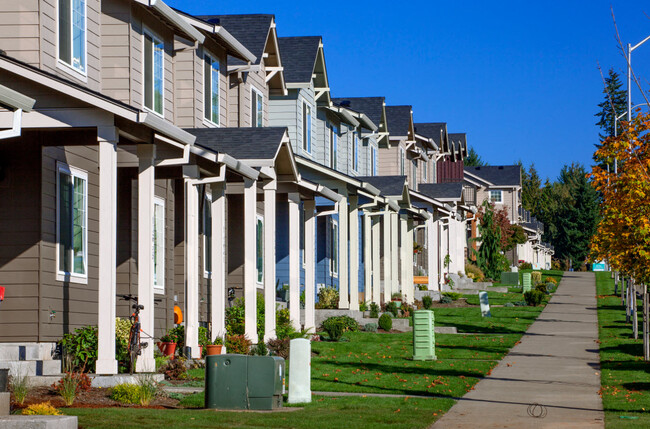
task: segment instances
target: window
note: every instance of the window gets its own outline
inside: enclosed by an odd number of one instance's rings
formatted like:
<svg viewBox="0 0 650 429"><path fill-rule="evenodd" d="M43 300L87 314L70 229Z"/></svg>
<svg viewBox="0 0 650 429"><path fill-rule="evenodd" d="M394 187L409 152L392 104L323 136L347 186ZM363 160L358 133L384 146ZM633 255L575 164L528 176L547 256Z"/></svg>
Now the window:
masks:
<svg viewBox="0 0 650 429"><path fill-rule="evenodd" d="M423 183L428 183L428 161L425 161L423 164L423 169L422 173L423 177Z"/></svg>
<svg viewBox="0 0 650 429"><path fill-rule="evenodd" d="M334 276L334 277L338 276L338 258L339 250L338 245L339 241L338 224L337 220L331 219L330 224L330 231L331 235L330 242L330 275Z"/></svg>
<svg viewBox="0 0 650 429"><path fill-rule="evenodd" d="M490 190L490 201L494 203L501 203L503 202L502 191L500 190Z"/></svg>
<svg viewBox="0 0 650 429"><path fill-rule="evenodd" d="M373 176L377 175L377 150L375 147L371 147L371 175Z"/></svg>
<svg viewBox="0 0 650 429"><path fill-rule="evenodd" d="M311 140L312 124L311 107L305 102L303 102L303 144L302 148L304 152L311 153Z"/></svg>
<svg viewBox="0 0 650 429"><path fill-rule="evenodd" d="M77 71L84 74L86 73L86 0L59 0L58 5L58 59L65 64Z"/></svg>
<svg viewBox="0 0 650 429"><path fill-rule="evenodd" d="M400 169L400 175L405 175L405 154L404 149L400 147L399 151L400 161L399 159L400 165L399 163Z"/></svg>
<svg viewBox="0 0 650 429"><path fill-rule="evenodd" d="M206 54L204 56L204 118L214 124L219 125L219 61Z"/></svg>
<svg viewBox="0 0 650 429"><path fill-rule="evenodd" d="M206 194L203 206L203 214L202 218L203 224L203 250L204 272L204 277L209 278L211 275L212 269L211 265L212 261L212 218L211 209L212 199L210 194L206 192Z"/></svg>
<svg viewBox="0 0 650 429"><path fill-rule="evenodd" d="M330 167L333 169L337 169L337 157L338 135L338 128L332 124L330 127Z"/></svg>
<svg viewBox="0 0 650 429"><path fill-rule="evenodd" d="M358 133L354 131L353 136L353 146L352 150L353 158L353 170L358 172L359 170L359 144Z"/></svg>
<svg viewBox="0 0 650 429"><path fill-rule="evenodd" d="M418 161L414 160L412 162L412 183L411 188L415 190L417 190L417 182L418 184L417 177L417 162Z"/></svg>
<svg viewBox="0 0 650 429"><path fill-rule="evenodd" d="M154 198L153 229L153 255L154 275L153 279L154 291L156 293L164 293L165 273L165 227L164 222L165 218L164 211L164 200L158 198Z"/></svg>
<svg viewBox="0 0 650 429"><path fill-rule="evenodd" d="M87 173L68 166L64 164L59 164L57 170L57 209L58 279L68 281L73 277L87 279L87 226L88 222L87 199L88 194L87 183Z"/></svg>
<svg viewBox="0 0 650 429"><path fill-rule="evenodd" d="M164 82L164 42L160 39L147 31L144 31L144 106L148 109L163 116Z"/></svg>
<svg viewBox="0 0 650 429"><path fill-rule="evenodd" d="M263 127L263 96L261 92L255 88L251 86L251 115L252 127Z"/></svg>
<svg viewBox="0 0 650 429"><path fill-rule="evenodd" d="M263 217L257 214L256 233L256 259L257 279L257 283L262 285L264 278L264 232Z"/></svg>

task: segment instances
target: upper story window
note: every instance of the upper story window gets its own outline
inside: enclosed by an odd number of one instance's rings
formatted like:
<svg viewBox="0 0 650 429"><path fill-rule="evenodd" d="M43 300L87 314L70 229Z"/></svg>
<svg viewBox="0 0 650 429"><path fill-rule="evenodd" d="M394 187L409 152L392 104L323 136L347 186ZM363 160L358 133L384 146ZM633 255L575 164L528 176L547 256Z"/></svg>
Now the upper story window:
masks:
<svg viewBox="0 0 650 429"><path fill-rule="evenodd" d="M400 157L399 161L400 175L405 175L405 154L404 149L400 147L399 150L399 157Z"/></svg>
<svg viewBox="0 0 650 429"><path fill-rule="evenodd" d="M58 249L57 253L58 263L57 278L62 281L79 280L85 282L87 278L87 265L88 195L88 178L87 173L64 164L58 164L57 173L57 237Z"/></svg>
<svg viewBox="0 0 650 429"><path fill-rule="evenodd" d="M164 293L165 277L165 224L164 226L165 217L164 210L165 212L164 200L160 198L156 197L154 201L153 232L153 243L154 287L154 292L159 293Z"/></svg>
<svg viewBox="0 0 650 429"><path fill-rule="evenodd" d="M204 54L204 118L214 124L219 126L219 79L220 75L219 70L219 62L208 54Z"/></svg>
<svg viewBox="0 0 650 429"><path fill-rule="evenodd" d="M159 38L148 31L144 31L144 106L148 109L163 116L164 90L164 42Z"/></svg>
<svg viewBox="0 0 650 429"><path fill-rule="evenodd" d="M312 118L311 107L305 102L303 102L303 129L302 144L302 148L304 152L311 153L311 149L312 135L311 137L312 129Z"/></svg>
<svg viewBox="0 0 650 429"><path fill-rule="evenodd" d="M353 164L352 166L354 171L359 171L359 142L358 133L354 131L353 136L353 141L352 154Z"/></svg>
<svg viewBox="0 0 650 429"><path fill-rule="evenodd" d="M371 152L371 175L373 176L377 175L377 150L374 146L370 148Z"/></svg>
<svg viewBox="0 0 650 429"><path fill-rule="evenodd" d="M428 162L426 161L424 162L423 163L423 167L422 171L423 179L423 183L428 183Z"/></svg>
<svg viewBox="0 0 650 429"><path fill-rule="evenodd" d="M65 64L71 67L77 71L84 74L86 73L86 0L58 0L58 59Z"/></svg>
<svg viewBox="0 0 650 429"><path fill-rule="evenodd" d="M490 190L490 202L499 204L503 203L503 199L502 190Z"/></svg>
<svg viewBox="0 0 650 429"><path fill-rule="evenodd" d="M337 169L337 163L338 129L336 126L332 125L330 127L330 167L333 169Z"/></svg>
<svg viewBox="0 0 650 429"><path fill-rule="evenodd" d="M257 89L251 86L251 115L252 127L263 127L263 94Z"/></svg>

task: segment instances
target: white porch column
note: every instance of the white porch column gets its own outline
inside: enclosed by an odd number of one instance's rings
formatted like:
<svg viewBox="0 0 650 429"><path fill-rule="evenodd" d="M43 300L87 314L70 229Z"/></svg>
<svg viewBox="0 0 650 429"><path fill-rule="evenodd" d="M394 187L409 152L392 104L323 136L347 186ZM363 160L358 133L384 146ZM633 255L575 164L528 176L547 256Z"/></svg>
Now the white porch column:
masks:
<svg viewBox="0 0 650 429"><path fill-rule="evenodd" d="M211 265L212 269L211 274L211 295L212 299L211 304L211 324L212 328L211 337L212 342L218 337L225 335L225 312L226 270L226 208L225 183L214 183L210 185L212 193L211 214L212 212L212 246Z"/></svg>
<svg viewBox="0 0 650 429"><path fill-rule="evenodd" d="M117 374L118 369L115 357L116 272L116 238L117 165L116 146L119 137L115 127L98 128L99 157L99 245L98 264L99 268L98 291L98 358L96 362L96 374Z"/></svg>
<svg viewBox="0 0 650 429"><path fill-rule="evenodd" d="M185 180L185 257L184 265L185 277L185 349L190 351L192 358L199 358L198 339L199 299L199 266L198 261L199 239L199 195L197 187L192 181L199 178L199 170L197 165L183 166L183 173Z"/></svg>
<svg viewBox="0 0 650 429"><path fill-rule="evenodd" d="M407 298L411 299L411 297L406 296L408 292L407 288L408 282L408 267L413 261L409 261L408 242L408 223L406 215L400 215L399 223L400 227L400 238L399 242L401 270L400 275L400 286L402 295L402 299L406 302Z"/></svg>
<svg viewBox="0 0 650 429"><path fill-rule="evenodd" d="M349 252L350 256L349 271L350 273L349 280L350 296L349 294L350 304L350 310L359 310L359 286L358 282L359 260L359 228L358 205L358 195L350 195L348 199L349 201Z"/></svg>
<svg viewBox="0 0 650 429"><path fill-rule="evenodd" d="M315 238L316 236L316 225L315 204L315 200L304 200L305 237L304 241L305 245L305 319L304 326L306 330L312 329L314 333L316 328L315 323L315 274L316 246Z"/></svg>
<svg viewBox="0 0 650 429"><path fill-rule="evenodd" d="M387 212L381 216L381 220L383 228L383 240L384 260L383 264L384 280L384 302L388 303L391 299L392 289L392 264L391 239L392 235L391 228L391 213Z"/></svg>
<svg viewBox="0 0 650 429"><path fill-rule="evenodd" d="M289 309L291 321L295 329L300 330L300 305L299 301L300 289L300 217L299 213L300 195L297 193L288 193L289 229Z"/></svg>
<svg viewBox="0 0 650 429"><path fill-rule="evenodd" d="M398 231L399 225L399 213L390 213L391 229L391 265L392 281L391 294L400 292L400 285L401 279L399 269L399 260L401 256L400 252Z"/></svg>
<svg viewBox="0 0 650 429"><path fill-rule="evenodd" d="M338 192L342 197L338 204L339 239L339 271L338 275L339 281L339 309L346 309L350 307L350 303L348 290L349 286L348 249L349 249L348 228L348 198L347 189L339 189Z"/></svg>
<svg viewBox="0 0 650 429"><path fill-rule="evenodd" d="M276 338L276 289L276 256L275 252L276 246L276 197L277 183L275 180L268 183L264 186L264 283L265 319L264 342Z"/></svg>
<svg viewBox="0 0 650 429"><path fill-rule="evenodd" d="M243 216L244 228L244 301L245 305L244 328L246 337L254 344L258 344L257 323L257 281L256 258L257 254L256 241L256 223L257 225L256 213L257 181L245 178L244 185L244 211Z"/></svg>
<svg viewBox="0 0 650 429"><path fill-rule="evenodd" d="M437 256L439 253L437 238L437 225L432 216L426 220L427 248L427 266L428 284L427 289L439 291L438 271Z"/></svg>
<svg viewBox="0 0 650 429"><path fill-rule="evenodd" d="M364 294L365 302L372 302L373 300L372 268L372 239L371 218L365 211L363 218L363 244L364 266Z"/></svg>
<svg viewBox="0 0 650 429"><path fill-rule="evenodd" d="M153 341L145 337L153 335L154 321L153 278L154 273L153 254L153 217L155 173L154 163L155 155L155 146L151 144L142 144L137 146L137 153L139 161L138 188L138 256L137 260L138 272L138 302L145 307L140 313L140 318L142 333L141 341L150 343L143 351L136 364L136 372L155 372L155 362L153 356Z"/></svg>
<svg viewBox="0 0 650 429"><path fill-rule="evenodd" d="M405 301L410 304L413 304L414 300L414 283L413 279L414 273L413 257L414 227L414 221L412 218L408 218L406 222L407 230L405 248L405 252L407 253L406 264L406 282L403 287L403 291L405 295Z"/></svg>
<svg viewBox="0 0 650 429"><path fill-rule="evenodd" d="M372 243L372 264L373 302L379 304L381 301L381 285L380 262L380 228L379 217L376 216L371 217Z"/></svg>

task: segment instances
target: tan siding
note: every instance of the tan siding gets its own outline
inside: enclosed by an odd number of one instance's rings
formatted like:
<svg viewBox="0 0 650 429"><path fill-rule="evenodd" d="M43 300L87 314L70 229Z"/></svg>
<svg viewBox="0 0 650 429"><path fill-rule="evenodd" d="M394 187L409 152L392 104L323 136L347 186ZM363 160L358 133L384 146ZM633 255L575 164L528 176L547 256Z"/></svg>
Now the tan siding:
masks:
<svg viewBox="0 0 650 429"><path fill-rule="evenodd" d="M0 48L6 51L8 55L35 66L39 66L39 52L40 48L39 27L39 0L24 0L20 1L10 0L1 0L0 5Z"/></svg>
<svg viewBox="0 0 650 429"><path fill-rule="evenodd" d="M130 38L130 6L124 0L102 1L101 31L102 35L101 41L102 87L103 93L126 103L130 103L130 80L129 76L130 68L130 50L129 46Z"/></svg>

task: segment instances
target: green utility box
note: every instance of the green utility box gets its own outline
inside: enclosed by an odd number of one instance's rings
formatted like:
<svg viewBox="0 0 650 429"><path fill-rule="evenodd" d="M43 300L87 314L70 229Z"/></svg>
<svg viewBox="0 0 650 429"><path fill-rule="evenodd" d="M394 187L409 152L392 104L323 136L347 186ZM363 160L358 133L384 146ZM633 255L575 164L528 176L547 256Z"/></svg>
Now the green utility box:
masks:
<svg viewBox="0 0 650 429"><path fill-rule="evenodd" d="M531 273L523 273L522 276L523 291L524 293L530 291L531 289Z"/></svg>
<svg viewBox="0 0 650 429"><path fill-rule="evenodd" d="M282 397L284 388L285 370L285 360L279 357L227 354L206 356L205 393L205 407L215 409L235 409L270 410L282 407Z"/></svg>
<svg viewBox="0 0 650 429"><path fill-rule="evenodd" d="M501 284L504 285L515 285L519 286L519 273L517 272L502 272L501 275Z"/></svg>
<svg viewBox="0 0 650 429"><path fill-rule="evenodd" d="M419 310L413 312L413 360L436 360L435 348L434 315L433 311L427 310Z"/></svg>

